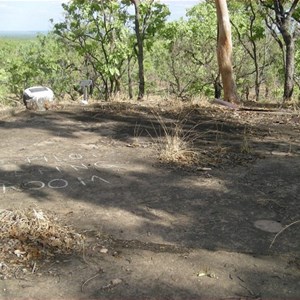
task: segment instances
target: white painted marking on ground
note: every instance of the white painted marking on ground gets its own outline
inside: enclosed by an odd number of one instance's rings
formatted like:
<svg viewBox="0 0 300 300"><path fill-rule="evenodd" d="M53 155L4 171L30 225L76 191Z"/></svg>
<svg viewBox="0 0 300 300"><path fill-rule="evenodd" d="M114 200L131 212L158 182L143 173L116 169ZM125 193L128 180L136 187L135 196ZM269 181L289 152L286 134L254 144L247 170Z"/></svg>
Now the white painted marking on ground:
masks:
<svg viewBox="0 0 300 300"><path fill-rule="evenodd" d="M51 180L48 184L48 187L55 189L59 189L64 188L68 186L68 182L66 180L62 179L55 179ZM60 186L58 185L56 186L52 184L55 182L61 182L64 184Z"/></svg>
<svg viewBox="0 0 300 300"><path fill-rule="evenodd" d="M81 179L83 178L78 177L77 178L82 185L86 186L85 182Z"/></svg>
<svg viewBox="0 0 300 300"><path fill-rule="evenodd" d="M102 181L106 183L110 184L110 182L98 176L94 175L93 175L91 179L92 182L96 181L95 180L95 178L97 178Z"/></svg>

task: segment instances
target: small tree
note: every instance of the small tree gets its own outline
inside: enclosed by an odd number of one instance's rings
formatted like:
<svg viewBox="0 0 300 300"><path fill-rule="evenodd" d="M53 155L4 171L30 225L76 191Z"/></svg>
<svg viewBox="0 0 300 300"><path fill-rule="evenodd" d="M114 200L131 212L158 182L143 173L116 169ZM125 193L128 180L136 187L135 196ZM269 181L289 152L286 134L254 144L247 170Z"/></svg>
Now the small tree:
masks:
<svg viewBox="0 0 300 300"><path fill-rule="evenodd" d="M166 5L160 3L153 0L123 0L123 2L128 5L133 4L135 12L134 15L134 28L136 39L136 43L134 46L134 51L137 57L138 63L139 86L138 95L138 100L143 99L145 92L145 85L144 62L144 49L146 44L147 50L150 50L154 42L155 36L158 32L165 24L166 18L170 13Z"/></svg>
<svg viewBox="0 0 300 300"><path fill-rule="evenodd" d="M243 63L239 62L239 67L235 71L236 77L238 83L238 73L241 69L243 80L246 83L243 88L246 93L246 99L249 100L249 89L254 87L255 91L255 100L259 102L261 91L261 85L266 80L265 76L268 66L273 65L276 58L270 54L271 41L272 39L268 33L267 35L263 17L258 12L258 3L254 0L250 0L242 2L235 1L230 3L230 9L234 9L235 13L231 19L231 23L235 31L240 47L239 47L246 56L246 62Z"/></svg>
<svg viewBox="0 0 300 300"><path fill-rule="evenodd" d="M298 5L300 0L287 1L281 0L260 0L260 2L266 9L266 23L279 45L283 50L283 46L281 41L278 37L278 32L273 26L274 24L282 36L284 42L285 48L285 57L284 61L285 67L285 77L284 88L283 101L290 100L293 94L294 84L295 62L295 46L296 34L298 30L298 24L300 21L299 14L300 16L300 9Z"/></svg>
<svg viewBox="0 0 300 300"><path fill-rule="evenodd" d="M187 99L194 95L199 95L201 92L207 96L212 96L214 92L215 81L218 76L217 65L217 59L215 53L217 33L215 25L217 19L215 13L215 5L209 1L205 1L194 6L186 12L187 19L182 19L168 23L162 32L162 37L160 41L161 47L156 47L156 51L152 56L152 60L155 64L155 71L156 75L160 76L159 84L164 83L168 85L168 91L180 98Z"/></svg>
<svg viewBox="0 0 300 300"><path fill-rule="evenodd" d="M138 0L131 0L131 2L134 6L135 12L135 31L137 43L137 54L139 70L139 83L138 100L140 100L144 97L145 89L144 65L144 59L143 34L142 36L140 21L141 23L140 8L140 1Z"/></svg>
<svg viewBox="0 0 300 300"><path fill-rule="evenodd" d="M125 65L130 51L128 45L128 29L125 25L127 20L118 1L92 1L73 0L63 6L65 13L65 21L54 25L54 32L60 36L64 42L75 49L77 53L81 56L85 71L91 76L94 82L98 81L99 92L104 92L104 96L107 101L113 93L120 92L120 80L122 75L126 70ZM91 71L86 71L89 67Z"/></svg>

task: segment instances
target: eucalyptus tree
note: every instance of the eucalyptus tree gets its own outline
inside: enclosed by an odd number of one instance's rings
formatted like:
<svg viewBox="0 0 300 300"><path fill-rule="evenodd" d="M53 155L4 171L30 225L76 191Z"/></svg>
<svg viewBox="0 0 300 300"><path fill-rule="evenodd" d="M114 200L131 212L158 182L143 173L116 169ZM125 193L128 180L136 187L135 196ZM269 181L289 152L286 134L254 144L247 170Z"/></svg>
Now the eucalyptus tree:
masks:
<svg viewBox="0 0 300 300"><path fill-rule="evenodd" d="M238 97L237 95L235 82L233 73L232 58L232 47L231 28L229 14L226 0L215 0L216 9L217 17L218 39L217 44L217 54L219 69L221 76L223 85L224 95L224 100L231 102L238 102Z"/></svg>
<svg viewBox="0 0 300 300"><path fill-rule="evenodd" d="M157 83L160 88L177 97L184 99L193 95L193 89L198 84L202 82L200 75L199 77L200 67L198 63L196 63L194 58L198 53L192 50L193 42L191 36L191 31L189 31L189 27L186 21L180 20L168 23L162 32L161 37L154 46L155 51L151 54L151 59L154 65L153 78L158 78Z"/></svg>
<svg viewBox="0 0 300 300"><path fill-rule="evenodd" d="M188 30L187 35L190 36L191 42L192 43L188 44L189 48L188 53L191 55L190 60L200 67L202 77L200 80L202 84L201 90L207 95L210 95L214 89L215 98L219 98L221 96L220 81L220 74L218 70L216 57L215 53L217 36L217 30L216 25L217 21L217 17L215 13L215 5L210 1L203 1L187 11L187 20ZM198 83L198 87L200 87L200 83Z"/></svg>
<svg viewBox="0 0 300 300"><path fill-rule="evenodd" d="M129 6L133 3L134 9L134 15L130 15L130 11L128 11L129 17L133 22L133 28L135 33L136 41L133 46L134 52L136 54L138 62L138 74L139 80L138 99L140 100L144 97L145 91L145 82L144 59L144 52L145 44L147 51L151 49L155 40L157 33L164 27L167 16L171 13L166 5L161 3L154 0L122 0L122 4L123 3Z"/></svg>
<svg viewBox="0 0 300 300"><path fill-rule="evenodd" d="M138 100L142 99L144 97L145 89L144 67L144 54L143 39L142 35L141 26L140 1L138 0L131 0L131 2L134 6L135 14L134 28L136 36L137 46L137 52L136 50L138 60L139 72L139 83Z"/></svg>
<svg viewBox="0 0 300 300"><path fill-rule="evenodd" d="M204 94L208 96L212 96L214 92L214 84L218 75L216 57L215 53L217 32L215 24L216 24L215 6L208 1L197 4L187 11L186 18L171 22L167 24L162 33L162 37L160 45L156 45L156 51L157 55L153 55L153 59L156 66L155 72L160 76L161 81L167 84L169 92L183 99L189 98L194 95Z"/></svg>
<svg viewBox="0 0 300 300"><path fill-rule="evenodd" d="M298 87L298 90L300 90L300 40L297 40L296 43L296 48L297 50L295 54L295 67L296 65L295 72L295 78L294 76L296 86ZM298 95L298 100L300 100L300 95Z"/></svg>
<svg viewBox="0 0 300 300"><path fill-rule="evenodd" d="M65 44L72 47L81 56L86 74L83 74L92 78L99 92L103 91L106 101L113 94L120 91L120 80L126 69L125 64L129 53L128 40L129 31L125 24L127 20L122 6L120 2L115 0L109 1L85 0L74 0L70 2L62 4L64 11L65 18L63 22L54 25L54 32L61 37Z"/></svg>
<svg viewBox="0 0 300 300"><path fill-rule="evenodd" d="M237 82L242 81L243 83L243 90L248 101L249 99L250 89L254 86L255 94L255 99L257 102L260 98L261 86L267 80L266 75L268 68L276 63L276 55L271 55L273 43L270 35L267 31L265 26L264 19L259 12L258 2L254 0L250 0L248 1L231 1L229 5L230 10L235 12L231 18L231 23L234 29L233 35L237 41L235 49L235 71ZM244 54L240 53L239 49L243 50Z"/></svg>
<svg viewBox="0 0 300 300"><path fill-rule="evenodd" d="M299 4L300 0L260 0L260 4L265 8L266 18L266 23L271 32L281 48L285 53L284 62L285 78L284 83L284 87L283 100L285 101L291 99L293 92L294 88L295 58L295 42L297 39L297 35L299 31L300 15L300 9ZM282 36L283 42L282 42L281 38ZM279 33L281 36L280 38Z"/></svg>

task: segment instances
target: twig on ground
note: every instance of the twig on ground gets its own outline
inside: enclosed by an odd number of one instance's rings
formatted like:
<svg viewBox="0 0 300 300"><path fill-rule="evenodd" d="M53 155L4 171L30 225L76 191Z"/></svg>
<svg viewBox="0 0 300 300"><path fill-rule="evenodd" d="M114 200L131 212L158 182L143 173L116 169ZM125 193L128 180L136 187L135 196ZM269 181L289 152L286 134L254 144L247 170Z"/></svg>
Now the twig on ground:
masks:
<svg viewBox="0 0 300 300"><path fill-rule="evenodd" d="M296 221L286 226L280 231L276 234L271 243L269 247L269 250L273 245L278 236L288 228L298 223L300 223L300 220L299 220L297 221Z"/></svg>
<svg viewBox="0 0 300 300"><path fill-rule="evenodd" d="M98 272L93 276L87 279L81 286L81 292L85 291L84 290L84 287L87 283L96 278L99 276L100 276L101 273L103 273L103 270L100 268Z"/></svg>
<svg viewBox="0 0 300 300"><path fill-rule="evenodd" d="M36 262L34 262L31 273L33 274L35 272L36 268Z"/></svg>

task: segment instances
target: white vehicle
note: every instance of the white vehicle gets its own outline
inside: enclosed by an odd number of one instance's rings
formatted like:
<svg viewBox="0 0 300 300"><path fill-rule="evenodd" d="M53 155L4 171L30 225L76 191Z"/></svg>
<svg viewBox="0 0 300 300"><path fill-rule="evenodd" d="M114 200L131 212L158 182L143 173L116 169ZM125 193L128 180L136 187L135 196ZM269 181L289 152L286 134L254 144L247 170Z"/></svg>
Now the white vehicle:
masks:
<svg viewBox="0 0 300 300"><path fill-rule="evenodd" d="M52 90L50 88L42 86L35 86L25 89L23 92L23 101L26 107L26 108L31 109L35 108L43 110L45 109L46 102L48 105L49 103L54 101L54 94Z"/></svg>

